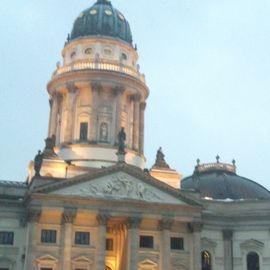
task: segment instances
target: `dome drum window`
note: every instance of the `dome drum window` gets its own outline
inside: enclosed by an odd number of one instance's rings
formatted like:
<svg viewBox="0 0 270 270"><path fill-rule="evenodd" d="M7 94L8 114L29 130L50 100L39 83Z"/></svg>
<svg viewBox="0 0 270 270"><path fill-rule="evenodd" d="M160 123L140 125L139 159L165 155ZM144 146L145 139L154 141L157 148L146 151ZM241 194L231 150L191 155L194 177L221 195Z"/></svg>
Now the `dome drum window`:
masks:
<svg viewBox="0 0 270 270"><path fill-rule="evenodd" d="M113 52L112 49L107 47L106 49L105 47L103 51L105 55L110 56L114 53Z"/></svg>
<svg viewBox="0 0 270 270"><path fill-rule="evenodd" d="M121 60L127 60L128 58L126 53L122 53L121 56Z"/></svg>
<svg viewBox="0 0 270 270"><path fill-rule="evenodd" d="M86 48L85 50L85 54L89 55L93 54L93 49L91 48Z"/></svg>
<svg viewBox="0 0 270 270"><path fill-rule="evenodd" d="M76 52L74 51L73 51L70 56L71 60L72 59L76 56Z"/></svg>

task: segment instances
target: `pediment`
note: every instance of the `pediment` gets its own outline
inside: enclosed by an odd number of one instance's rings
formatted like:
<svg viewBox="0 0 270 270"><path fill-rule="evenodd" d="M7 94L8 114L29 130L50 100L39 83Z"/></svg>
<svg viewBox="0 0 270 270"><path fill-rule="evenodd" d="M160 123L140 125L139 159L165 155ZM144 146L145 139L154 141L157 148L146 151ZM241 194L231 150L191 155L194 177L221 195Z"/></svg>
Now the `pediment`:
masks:
<svg viewBox="0 0 270 270"><path fill-rule="evenodd" d="M36 259L38 262L45 262L43 261L50 262L54 262L54 263L58 261L58 259L50 255L46 255L42 256Z"/></svg>
<svg viewBox="0 0 270 270"><path fill-rule="evenodd" d="M142 261L139 263L140 268L141 267L145 267L144 268L150 267L150 268L158 266L157 263L154 262L154 261L147 259Z"/></svg>
<svg viewBox="0 0 270 270"><path fill-rule="evenodd" d="M254 250L262 249L264 247L264 243L261 242L257 240L252 239L248 239L250 240L247 240L241 243L240 246L242 250L245 249L243 250L247 250L256 249Z"/></svg>
<svg viewBox="0 0 270 270"><path fill-rule="evenodd" d="M206 249L215 249L217 245L217 243L210 239L209 238L203 237L201 240L201 245L203 250Z"/></svg>
<svg viewBox="0 0 270 270"><path fill-rule="evenodd" d="M79 264L77 263L82 264L93 264L93 261L92 260L87 258L88 257L82 256L80 256L75 258L71 261L74 263Z"/></svg>
<svg viewBox="0 0 270 270"><path fill-rule="evenodd" d="M101 198L105 199L126 200L139 200L143 201L160 203L179 204L187 204L178 196L176 191L175 194L173 194L165 189L160 187L152 182L149 182L122 171L117 171L119 172L115 172L95 178L87 178L87 175L84 180L77 181L73 181L72 185L62 186L56 190L50 191L49 194L52 194L66 196L75 196L87 198Z"/></svg>

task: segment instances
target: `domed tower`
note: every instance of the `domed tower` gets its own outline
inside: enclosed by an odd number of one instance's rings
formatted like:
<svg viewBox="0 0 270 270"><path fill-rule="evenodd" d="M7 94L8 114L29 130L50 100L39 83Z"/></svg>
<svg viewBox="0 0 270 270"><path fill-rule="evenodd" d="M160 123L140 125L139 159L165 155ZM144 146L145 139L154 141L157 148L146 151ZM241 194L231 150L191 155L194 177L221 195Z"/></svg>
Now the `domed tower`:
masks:
<svg viewBox="0 0 270 270"><path fill-rule="evenodd" d="M47 87L50 98L51 107L48 136L55 139L56 152L63 160L68 161L77 166L98 168L112 165L117 162L118 134L123 126L126 134L126 163L142 168L145 164L144 149L144 112L149 91L145 83L144 75L139 70L137 51L132 42L132 36L128 22L122 13L113 7L109 0L98 0L93 6L81 12L75 22L62 52L63 64L58 64L57 69L53 74L52 78Z"/></svg>

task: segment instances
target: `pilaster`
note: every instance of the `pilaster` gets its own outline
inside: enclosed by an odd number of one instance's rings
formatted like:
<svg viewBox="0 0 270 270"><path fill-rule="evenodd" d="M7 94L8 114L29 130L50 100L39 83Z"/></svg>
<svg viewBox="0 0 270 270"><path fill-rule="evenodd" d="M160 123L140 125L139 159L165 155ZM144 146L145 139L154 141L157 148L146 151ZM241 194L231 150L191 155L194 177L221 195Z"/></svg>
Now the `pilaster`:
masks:
<svg viewBox="0 0 270 270"><path fill-rule="evenodd" d="M58 119L59 109L61 101L61 95L56 93L54 95L53 93L51 100L50 99L51 109L50 125L49 132L49 137L50 139L53 135L55 136L57 135L57 131Z"/></svg>
<svg viewBox="0 0 270 270"><path fill-rule="evenodd" d="M139 126L140 116L140 95L134 95L133 98L134 105L133 116L133 149L137 151L139 150L139 132L140 124Z"/></svg>
<svg viewBox="0 0 270 270"><path fill-rule="evenodd" d="M188 228L190 232L193 236L193 269L201 269L201 233L203 225L201 222L191 222L193 223L188 223Z"/></svg>
<svg viewBox="0 0 270 270"><path fill-rule="evenodd" d="M130 217L128 220L128 244L129 248L128 263L128 270L137 270L138 268L138 260L139 240L139 227L141 222L141 218L135 217Z"/></svg>
<svg viewBox="0 0 270 270"><path fill-rule="evenodd" d="M92 116L90 122L90 141L97 141L98 139L98 129L99 131L98 122L98 116L99 98L100 94L102 90L102 86L100 82L96 81L91 81L92 97Z"/></svg>
<svg viewBox="0 0 270 270"><path fill-rule="evenodd" d="M117 136L120 130L121 130L122 124L122 104L123 94L125 90L125 88L121 85L119 85L114 88L114 92L116 101L116 111L115 128L115 141L117 138Z"/></svg>
<svg viewBox="0 0 270 270"><path fill-rule="evenodd" d="M173 220L169 219L162 219L159 223L159 228L161 231L161 269L171 270L170 255L170 233L171 227L173 223Z"/></svg>
<svg viewBox="0 0 270 270"><path fill-rule="evenodd" d="M70 83L66 85L67 91L67 117L66 121L65 140L64 138L65 143L71 143L73 138L74 123L75 105L77 95L79 91L78 90L74 83Z"/></svg>
<svg viewBox="0 0 270 270"><path fill-rule="evenodd" d="M223 230L223 234L224 252L224 270L233 270L233 244L232 239L233 241L233 231L231 230Z"/></svg>
<svg viewBox="0 0 270 270"><path fill-rule="evenodd" d="M96 262L96 269L99 270L103 270L105 269L105 265L106 245L106 237L107 227L107 223L110 217L109 215L105 214L98 214L96 218L99 226L98 229L98 239L97 243Z"/></svg>
<svg viewBox="0 0 270 270"><path fill-rule="evenodd" d="M33 249L34 251L34 246L36 245L36 241L35 237L36 233L36 226L40 219L41 214L41 210L32 209L28 211L27 218L27 235L26 250L25 257L24 270L32 270L34 266L33 264L34 258Z"/></svg>
<svg viewBox="0 0 270 270"><path fill-rule="evenodd" d="M61 263L61 269L64 270L71 270L71 261L72 241L73 240L72 233L73 221L74 221L76 214L76 209L65 209L62 215L62 231L61 248L62 252Z"/></svg>

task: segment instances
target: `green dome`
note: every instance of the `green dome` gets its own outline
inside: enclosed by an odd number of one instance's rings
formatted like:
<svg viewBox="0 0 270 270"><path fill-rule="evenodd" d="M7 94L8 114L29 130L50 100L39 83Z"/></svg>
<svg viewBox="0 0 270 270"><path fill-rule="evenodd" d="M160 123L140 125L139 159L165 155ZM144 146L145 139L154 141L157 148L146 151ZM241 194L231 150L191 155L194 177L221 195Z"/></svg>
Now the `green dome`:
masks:
<svg viewBox="0 0 270 270"><path fill-rule="evenodd" d="M96 36L98 35L107 37L111 37L120 39L132 45L132 36L129 24L121 12L114 8L109 0L98 0L93 6L83 11L75 21L73 27L71 34L71 40L82 37L92 36Z"/></svg>

